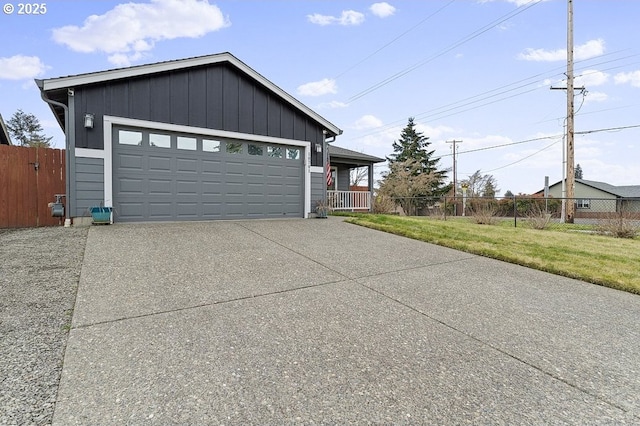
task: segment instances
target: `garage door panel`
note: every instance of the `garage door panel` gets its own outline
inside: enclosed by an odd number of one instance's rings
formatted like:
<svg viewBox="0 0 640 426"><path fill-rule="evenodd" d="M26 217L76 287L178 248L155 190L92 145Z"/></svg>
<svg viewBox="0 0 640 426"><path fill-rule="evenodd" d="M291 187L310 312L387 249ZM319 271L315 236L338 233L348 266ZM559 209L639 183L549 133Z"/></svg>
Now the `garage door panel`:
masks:
<svg viewBox="0 0 640 426"><path fill-rule="evenodd" d="M148 184L148 193L151 195L173 195L173 184L172 180L168 179L149 179Z"/></svg>
<svg viewBox="0 0 640 426"><path fill-rule="evenodd" d="M197 174L198 163L197 159L176 158L176 171L179 173L190 173Z"/></svg>
<svg viewBox="0 0 640 426"><path fill-rule="evenodd" d="M119 178L116 184L116 192L125 195L141 195L145 193L144 184L144 180L140 178Z"/></svg>
<svg viewBox="0 0 640 426"><path fill-rule="evenodd" d="M143 155L125 154L121 154L116 157L116 166L122 169L139 170L143 169Z"/></svg>
<svg viewBox="0 0 640 426"><path fill-rule="evenodd" d="M113 181L116 220L132 221L221 219L279 217L302 217L304 210L304 165L303 159L275 158L264 155L250 155L245 141L242 154L225 153L223 140L222 151L202 151L203 143L198 139L197 150L177 149L173 138L171 148L119 144L116 139L113 145L114 150ZM250 142L256 146L262 145L266 154L266 144ZM282 152L286 153L286 146L282 145ZM114 129L114 138L118 136ZM158 134L163 131L151 131Z"/></svg>
<svg viewBox="0 0 640 426"><path fill-rule="evenodd" d="M148 204L149 218L166 219L171 219L174 215L172 202L149 202Z"/></svg>
<svg viewBox="0 0 640 426"><path fill-rule="evenodd" d="M198 213L198 203L192 202L194 203L185 203L179 202L176 207L177 219L186 218L191 218L193 219L198 218L199 214Z"/></svg>
<svg viewBox="0 0 640 426"><path fill-rule="evenodd" d="M200 186L199 182L195 181L184 181L178 180L176 187L177 192L176 194L177 196L192 195L197 195L200 191Z"/></svg>
<svg viewBox="0 0 640 426"><path fill-rule="evenodd" d="M173 172L171 165L171 158L166 157L162 157L155 155L148 157L148 170L152 172L169 173Z"/></svg>

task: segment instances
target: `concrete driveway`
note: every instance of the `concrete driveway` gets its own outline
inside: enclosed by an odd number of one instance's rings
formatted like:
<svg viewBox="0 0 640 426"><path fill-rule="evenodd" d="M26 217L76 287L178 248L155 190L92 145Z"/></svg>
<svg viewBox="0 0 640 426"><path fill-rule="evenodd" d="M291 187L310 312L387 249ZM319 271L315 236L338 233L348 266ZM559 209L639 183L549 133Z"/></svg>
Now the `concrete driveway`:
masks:
<svg viewBox="0 0 640 426"><path fill-rule="evenodd" d="M119 225L94 227L90 230L54 417L55 424L452 424L640 424L640 297L344 223L338 217L325 220L291 220Z"/></svg>

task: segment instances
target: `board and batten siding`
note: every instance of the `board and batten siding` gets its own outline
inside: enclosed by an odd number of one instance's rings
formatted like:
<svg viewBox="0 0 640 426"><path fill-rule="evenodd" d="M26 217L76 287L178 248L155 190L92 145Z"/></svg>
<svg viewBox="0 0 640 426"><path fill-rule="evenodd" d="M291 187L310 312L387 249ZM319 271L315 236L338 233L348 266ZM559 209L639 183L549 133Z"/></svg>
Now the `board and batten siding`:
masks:
<svg viewBox="0 0 640 426"><path fill-rule="evenodd" d="M75 173L76 183L75 217L82 216L89 216L89 207L99 206L104 198L104 160L99 158L93 158L75 157L76 167Z"/></svg>
<svg viewBox="0 0 640 426"><path fill-rule="evenodd" d="M103 116L107 115L188 126L306 141L313 143L323 143L324 137L321 125L236 68L226 63L218 63L205 66L160 73L90 85L76 88L74 95L75 119L75 148L103 149ZM83 124L84 113L94 114L94 129L85 129ZM322 154L311 149L311 166L322 166Z"/></svg>

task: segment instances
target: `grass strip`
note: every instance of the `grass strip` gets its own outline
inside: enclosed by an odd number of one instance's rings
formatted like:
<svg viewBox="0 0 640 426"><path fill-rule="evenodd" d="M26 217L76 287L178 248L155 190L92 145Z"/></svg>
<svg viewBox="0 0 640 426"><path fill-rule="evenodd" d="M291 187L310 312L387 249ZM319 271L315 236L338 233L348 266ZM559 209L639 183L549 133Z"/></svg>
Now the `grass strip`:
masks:
<svg viewBox="0 0 640 426"><path fill-rule="evenodd" d="M561 230L538 230L529 228L485 225L480 225L461 220L445 221L430 218L367 214L356 214L345 220L355 224L475 254L508 262L633 293L640 294L640 239L623 239L581 232L571 232L570 225Z"/></svg>

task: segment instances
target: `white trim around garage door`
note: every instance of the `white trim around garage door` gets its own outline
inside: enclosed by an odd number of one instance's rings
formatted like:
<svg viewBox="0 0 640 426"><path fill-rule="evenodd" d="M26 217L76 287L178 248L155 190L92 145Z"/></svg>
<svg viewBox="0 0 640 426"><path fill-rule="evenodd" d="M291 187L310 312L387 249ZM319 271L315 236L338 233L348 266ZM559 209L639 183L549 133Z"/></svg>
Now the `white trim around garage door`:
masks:
<svg viewBox="0 0 640 426"><path fill-rule="evenodd" d="M75 148L75 157L102 158L104 162L104 206L113 208L113 164L112 129L114 125L133 127L199 135L243 140L301 147L304 151L304 186L304 217L307 218L311 210L311 181L310 177L311 169L311 142L266 136L218 130L142 120L112 116L104 116L103 120L104 136L104 150L80 148Z"/></svg>

